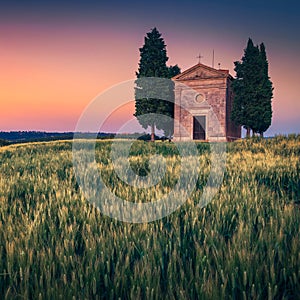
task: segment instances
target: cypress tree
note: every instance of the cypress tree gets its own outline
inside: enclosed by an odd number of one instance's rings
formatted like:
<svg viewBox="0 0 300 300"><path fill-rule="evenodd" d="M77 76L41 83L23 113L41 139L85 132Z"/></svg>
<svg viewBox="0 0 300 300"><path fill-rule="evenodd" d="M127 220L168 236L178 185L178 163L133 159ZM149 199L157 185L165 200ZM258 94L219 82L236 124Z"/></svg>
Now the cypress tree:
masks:
<svg viewBox="0 0 300 300"><path fill-rule="evenodd" d="M265 130L270 126L272 114L271 101L273 93L272 84L268 75L268 64L264 44L261 44L260 47L254 45L250 37L245 50L241 62L238 61L233 64L235 64L236 78L233 83L233 90L235 94L231 118L236 124L244 126L247 131L247 137L250 137L250 131L252 128L253 134L258 132L262 135Z"/></svg>
<svg viewBox="0 0 300 300"><path fill-rule="evenodd" d="M158 87L149 86L149 82L142 79L146 77L151 77L170 78L180 73L180 70L178 66L167 67L166 63L168 60L165 43L158 30L155 28L146 34L143 47L139 49L140 53L140 59L138 72L136 72L137 80L136 79L135 102L135 115L142 127L146 129L150 126L151 128L151 140L154 141L155 133L155 128L162 129L166 132L170 133L172 126L169 122L162 121L154 115L145 116L145 114L161 114L169 117L173 119L174 115L174 102L165 101L161 99L150 98L143 98L141 95L147 90L155 89L159 88L165 95L164 99L174 100L174 86L172 82L169 83L164 86Z"/></svg>
<svg viewBox="0 0 300 300"><path fill-rule="evenodd" d="M244 55L241 61L237 61L234 63L235 65L236 78L233 83L234 98L233 107L232 111L231 118L236 124L244 126L247 131L247 137L249 137L251 128L250 123L250 116L252 113L250 105L253 98L253 79L255 72L253 72L252 67L254 63L257 50L254 45L251 39L249 38L246 49L244 51Z"/></svg>
<svg viewBox="0 0 300 300"><path fill-rule="evenodd" d="M263 136L263 133L268 129L271 124L272 118L272 103L271 103L273 96L273 88L272 83L268 74L268 62L265 47L263 43L260 46L259 60L261 65L261 69L259 74L260 78L259 79L259 83L257 89L257 93L256 104L257 106L255 118L256 121L252 128L254 132L256 132Z"/></svg>

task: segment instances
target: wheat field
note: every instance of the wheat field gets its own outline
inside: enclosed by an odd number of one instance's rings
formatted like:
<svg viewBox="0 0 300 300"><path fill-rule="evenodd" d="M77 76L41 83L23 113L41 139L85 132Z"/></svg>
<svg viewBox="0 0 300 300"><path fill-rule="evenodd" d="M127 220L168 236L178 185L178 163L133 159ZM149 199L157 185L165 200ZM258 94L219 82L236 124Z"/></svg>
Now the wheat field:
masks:
<svg viewBox="0 0 300 300"><path fill-rule="evenodd" d="M279 136L273 139L253 139L238 141L227 145L227 162L222 186L211 202L204 209L197 206L207 179L210 167L210 153L208 144L202 143L197 144L201 168L195 189L184 205L165 218L148 223L138 224L125 223L109 218L88 202L77 183L73 169L71 141L63 141L4 146L0 151L0 299L300 299L300 158L300 135L291 135L287 137ZM134 142L131 148L130 164L135 173L142 176L148 173L150 155L158 151L166 160L166 173L162 181L155 187L140 191L121 182L114 171L110 157L111 141L97 141L96 156L103 180L116 195L134 201L151 201L170 191L178 179L180 156L173 143L148 143L140 141Z"/></svg>

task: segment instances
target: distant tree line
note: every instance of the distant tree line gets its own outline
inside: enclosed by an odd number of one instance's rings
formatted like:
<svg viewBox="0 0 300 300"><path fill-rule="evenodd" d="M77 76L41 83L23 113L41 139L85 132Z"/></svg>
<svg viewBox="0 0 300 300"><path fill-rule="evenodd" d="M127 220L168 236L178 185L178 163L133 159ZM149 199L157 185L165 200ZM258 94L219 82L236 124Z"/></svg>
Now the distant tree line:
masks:
<svg viewBox="0 0 300 300"><path fill-rule="evenodd" d="M37 142L42 141L68 140L73 140L74 132L53 132L31 131L11 131L9 132L0 132L0 145L3 145L9 143ZM87 132L83 132L81 133L76 133L76 137L84 139L95 138L95 133ZM106 139L113 138L115 135L112 133L105 133L101 132L97 134L97 139Z"/></svg>
<svg viewBox="0 0 300 300"><path fill-rule="evenodd" d="M6 140L2 139L0 139L0 147L5 146L10 144L10 142Z"/></svg>
<svg viewBox="0 0 300 300"><path fill-rule="evenodd" d="M0 132L0 138L11 141L24 141L40 139L45 139L61 137L69 138L73 138L73 133L71 132L66 132L62 133L58 132L53 132L33 131L10 131L8 132Z"/></svg>

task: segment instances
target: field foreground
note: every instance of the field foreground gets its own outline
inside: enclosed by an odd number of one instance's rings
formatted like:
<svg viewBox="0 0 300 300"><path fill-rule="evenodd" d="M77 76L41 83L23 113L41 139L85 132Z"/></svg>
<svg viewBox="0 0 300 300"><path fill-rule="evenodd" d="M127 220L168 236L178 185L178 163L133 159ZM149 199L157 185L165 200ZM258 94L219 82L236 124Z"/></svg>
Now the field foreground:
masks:
<svg viewBox="0 0 300 300"><path fill-rule="evenodd" d="M202 209L197 206L210 171L210 156L209 145L202 143L198 144L199 156L201 167L196 188L186 203L172 214L160 220L149 223L137 224L124 223L105 216L85 199L75 179L72 161L72 143L68 141L16 145L0 148L0 299L253 299L300 299L300 149L300 135L266 140L249 140L228 144L226 170L222 186L212 202ZM96 156L103 180L110 188L113 193L124 199L135 201L151 201L170 191L178 179L180 157L173 143L156 143L134 142L131 148L130 164L136 174L147 175L149 168L149 155L157 152L166 157L166 173L162 181L156 187L142 190L122 183L114 171L110 157L110 141L98 141L96 149Z"/></svg>

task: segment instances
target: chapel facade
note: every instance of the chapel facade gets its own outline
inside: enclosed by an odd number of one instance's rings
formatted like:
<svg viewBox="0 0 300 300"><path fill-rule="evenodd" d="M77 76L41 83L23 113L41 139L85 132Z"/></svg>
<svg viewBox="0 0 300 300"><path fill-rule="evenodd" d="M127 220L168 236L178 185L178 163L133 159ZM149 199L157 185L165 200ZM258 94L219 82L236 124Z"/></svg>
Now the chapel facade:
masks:
<svg viewBox="0 0 300 300"><path fill-rule="evenodd" d="M199 63L171 79L175 82L174 130L173 141L188 141L192 140L215 141L232 141L241 137L241 127L234 124L230 118L233 102L233 93L231 85L233 79L228 70L216 69Z"/></svg>

